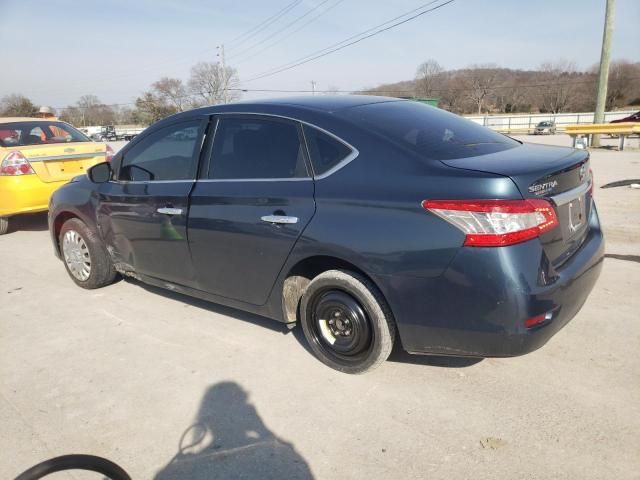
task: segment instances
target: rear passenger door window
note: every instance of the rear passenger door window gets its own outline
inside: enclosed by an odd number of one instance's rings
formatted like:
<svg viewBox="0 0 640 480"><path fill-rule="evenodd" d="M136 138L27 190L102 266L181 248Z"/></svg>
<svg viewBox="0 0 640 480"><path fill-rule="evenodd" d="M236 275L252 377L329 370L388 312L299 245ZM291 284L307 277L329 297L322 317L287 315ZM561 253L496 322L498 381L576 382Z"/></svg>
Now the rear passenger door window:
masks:
<svg viewBox="0 0 640 480"><path fill-rule="evenodd" d="M119 173L119 179L125 181L158 181L181 180L193 180L195 176L200 148L200 137L201 121L191 121L171 125L147 136L125 153Z"/></svg>
<svg viewBox="0 0 640 480"><path fill-rule="evenodd" d="M328 173L342 162L347 159L354 153L352 149L342 142L331 136L315 128L305 125L303 128L309 149L314 175L317 177Z"/></svg>
<svg viewBox="0 0 640 480"><path fill-rule="evenodd" d="M231 179L235 180L258 179L289 179L309 177L305 158L305 154L299 125L292 121L276 119L244 116L240 117L221 117L216 130L212 158L208 174L209 179Z"/></svg>

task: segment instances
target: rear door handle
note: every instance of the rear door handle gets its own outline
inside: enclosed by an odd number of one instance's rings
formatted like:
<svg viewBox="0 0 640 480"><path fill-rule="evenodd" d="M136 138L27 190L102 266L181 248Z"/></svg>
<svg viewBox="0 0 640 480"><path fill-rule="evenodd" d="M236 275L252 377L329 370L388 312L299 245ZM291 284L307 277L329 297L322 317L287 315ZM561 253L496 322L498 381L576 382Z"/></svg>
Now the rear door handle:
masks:
<svg viewBox="0 0 640 480"><path fill-rule="evenodd" d="M182 213L182 209L178 208L166 207L162 207L164 208L159 208L158 207L157 212L161 214L172 215L181 215Z"/></svg>
<svg viewBox="0 0 640 480"><path fill-rule="evenodd" d="M268 215L260 217L262 221L274 224L294 224L298 222L298 217L287 216L275 215Z"/></svg>

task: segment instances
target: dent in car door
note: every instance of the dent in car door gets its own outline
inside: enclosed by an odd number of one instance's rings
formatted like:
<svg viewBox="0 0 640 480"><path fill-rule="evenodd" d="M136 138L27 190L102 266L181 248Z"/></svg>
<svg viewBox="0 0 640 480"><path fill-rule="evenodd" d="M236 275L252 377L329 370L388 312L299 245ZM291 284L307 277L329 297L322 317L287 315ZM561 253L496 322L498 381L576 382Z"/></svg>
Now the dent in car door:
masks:
<svg viewBox="0 0 640 480"><path fill-rule="evenodd" d="M170 125L147 135L125 152L117 174L117 180L103 184L99 187L97 215L105 243L117 261L139 273L187 286L194 285L194 275L187 238L187 223L189 204L189 196L194 184L200 150L203 121L195 120Z"/></svg>
<svg viewBox="0 0 640 480"><path fill-rule="evenodd" d="M306 152L298 123L262 118L258 116L230 116L221 117L217 128L208 177L197 182L192 193L189 220L189 234L192 256L200 289L218 295L257 305L264 304L279 273L294 245L315 212L314 184L308 173Z"/></svg>

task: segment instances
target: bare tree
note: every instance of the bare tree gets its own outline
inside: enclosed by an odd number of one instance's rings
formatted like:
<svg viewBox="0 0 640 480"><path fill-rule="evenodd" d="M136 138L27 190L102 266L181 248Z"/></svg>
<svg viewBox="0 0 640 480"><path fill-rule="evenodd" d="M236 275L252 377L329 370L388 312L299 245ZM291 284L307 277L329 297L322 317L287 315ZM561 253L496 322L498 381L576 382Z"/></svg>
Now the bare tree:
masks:
<svg viewBox="0 0 640 480"><path fill-rule="evenodd" d="M417 90L420 94L429 97L434 95L439 78L444 71L444 69L435 59L429 59L418 66L415 77Z"/></svg>
<svg viewBox="0 0 640 480"><path fill-rule="evenodd" d="M233 68L229 66L223 69L219 63L201 62L192 67L190 77L188 84L191 94L195 97L194 106L205 105L212 105L239 98L241 94L236 90L229 90L237 87L239 82L237 71Z"/></svg>
<svg viewBox="0 0 640 480"><path fill-rule="evenodd" d="M76 106L66 106L62 111L60 115L60 119L73 125L79 126L83 125L84 113L81 109Z"/></svg>
<svg viewBox="0 0 640 480"><path fill-rule="evenodd" d="M174 106L177 111L181 112L189 109L191 102L185 86L181 79L164 77L153 83L152 87L156 94L170 104Z"/></svg>
<svg viewBox="0 0 640 480"><path fill-rule="evenodd" d="M84 126L89 125L104 125L113 124L115 120L115 113L111 107L101 102L97 96L89 94L81 96L74 106L70 106L64 109L62 113L62 118L76 125Z"/></svg>
<svg viewBox="0 0 640 480"><path fill-rule="evenodd" d="M340 88L334 85L329 85L325 91L323 93L327 95L335 95L339 94L340 90Z"/></svg>
<svg viewBox="0 0 640 480"><path fill-rule="evenodd" d="M136 107L132 115L132 120L136 123L148 125L177 112L177 110L175 106L169 104L166 99L159 96L152 92L148 91L136 99L135 106Z"/></svg>
<svg viewBox="0 0 640 480"><path fill-rule="evenodd" d="M34 117L37 113L37 108L30 99L20 94L9 94L11 95L4 96L0 102L0 113L2 116L21 117Z"/></svg>
<svg viewBox="0 0 640 480"><path fill-rule="evenodd" d="M575 84L576 68L574 63L566 60L562 60L555 62L545 62L540 67L542 83L539 88L540 100L540 109L552 113L558 113L564 111L571 102L575 96Z"/></svg>
<svg viewBox="0 0 640 480"><path fill-rule="evenodd" d="M640 63L631 63L625 60L617 61L611 63L610 67L607 93L606 108L611 109L622 106L635 97L634 93L638 94L637 84L640 77Z"/></svg>
<svg viewBox="0 0 640 480"><path fill-rule="evenodd" d="M481 114L483 110L488 111L487 101L490 93L495 86L496 74L496 68L491 65L486 66L473 67L465 71L462 77L465 90L466 96L472 103L478 114Z"/></svg>
<svg viewBox="0 0 640 480"><path fill-rule="evenodd" d="M446 88L439 94L440 101L439 103L440 107L452 112L459 113L464 113L465 110L463 105L465 98L463 97L464 87L464 83L460 75L455 72L446 72L445 82Z"/></svg>

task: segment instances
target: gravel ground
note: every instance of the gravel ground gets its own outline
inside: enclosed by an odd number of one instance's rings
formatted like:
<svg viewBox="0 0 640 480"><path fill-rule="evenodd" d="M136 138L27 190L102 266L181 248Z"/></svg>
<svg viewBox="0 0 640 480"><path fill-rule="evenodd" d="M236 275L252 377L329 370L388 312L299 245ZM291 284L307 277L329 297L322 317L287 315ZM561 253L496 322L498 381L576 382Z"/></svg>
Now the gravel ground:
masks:
<svg viewBox="0 0 640 480"><path fill-rule="evenodd" d="M75 287L51 251L44 215L23 217L15 231L0 239L0 478L13 478L22 470L46 458L69 453L89 453L108 457L126 468L135 479L223 478L410 479L463 478L476 479L640 479L640 319L640 190L626 188L596 189L596 199L607 237L607 258L598 284L580 314L542 349L521 358L473 360L410 356L398 351L380 368L365 376L347 376L328 369L310 355L298 328L290 333L267 319L125 281L101 290L85 291ZM640 154L631 148L624 152L600 150L591 153L597 187L614 180L640 177ZM525 137L524 140L568 145L568 136ZM97 478L61 475L56 478Z"/></svg>

